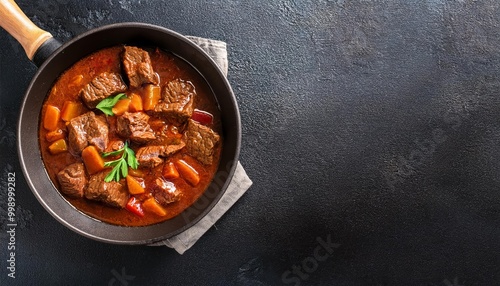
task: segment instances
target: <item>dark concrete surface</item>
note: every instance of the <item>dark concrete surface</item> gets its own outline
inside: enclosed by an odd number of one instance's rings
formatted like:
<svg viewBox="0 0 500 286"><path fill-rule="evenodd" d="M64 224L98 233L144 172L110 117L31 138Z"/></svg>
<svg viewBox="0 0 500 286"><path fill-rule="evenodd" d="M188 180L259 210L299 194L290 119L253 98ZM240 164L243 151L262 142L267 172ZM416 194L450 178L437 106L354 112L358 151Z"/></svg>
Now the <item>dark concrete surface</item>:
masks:
<svg viewBox="0 0 500 286"><path fill-rule="evenodd" d="M46 1L18 0L19 5L36 24L63 42L91 28L115 22L138 21L161 25L184 34L218 39L228 42L229 78L239 102L243 128L241 161L255 185L183 256L168 248L107 245L79 236L57 222L38 203L24 181L16 153L16 122L23 94L37 69L26 58L22 49L4 30L0 30L0 141L1 145L0 214L2 229L0 236L0 285L426 285L500 285L500 2L463 0L389 1L340 0L334 1L176 1L116 0L100 1L50 0ZM18 226L16 232L16 279L8 278L7 180L11 172L15 173Z"/></svg>

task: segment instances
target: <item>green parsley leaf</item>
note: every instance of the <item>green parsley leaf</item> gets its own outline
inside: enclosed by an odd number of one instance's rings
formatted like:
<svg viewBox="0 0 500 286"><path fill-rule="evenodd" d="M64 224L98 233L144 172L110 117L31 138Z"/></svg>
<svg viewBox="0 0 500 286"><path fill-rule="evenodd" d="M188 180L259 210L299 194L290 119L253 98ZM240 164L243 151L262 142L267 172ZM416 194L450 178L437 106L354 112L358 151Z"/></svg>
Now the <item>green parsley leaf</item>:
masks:
<svg viewBox="0 0 500 286"><path fill-rule="evenodd" d="M108 161L104 163L104 167L113 167L111 171L107 174L104 180L107 182L114 180L118 182L121 178L125 178L128 174L128 168L137 169L139 164L134 152L131 148L128 147L128 142L125 142L124 147L116 151L108 152L102 154L103 157L114 156L121 154L120 158L112 161Z"/></svg>
<svg viewBox="0 0 500 286"><path fill-rule="evenodd" d="M104 167L114 167L119 164L122 160L122 158L119 158L119 159L111 161L107 161L104 163Z"/></svg>
<svg viewBox="0 0 500 286"><path fill-rule="evenodd" d="M127 154L127 164L133 169L137 169L137 168L139 164L137 159L133 150L129 148L126 148L125 151Z"/></svg>
<svg viewBox="0 0 500 286"><path fill-rule="evenodd" d="M120 148L120 149L115 151L107 152L102 153L102 156L103 158L116 156L120 154L124 151L124 147Z"/></svg>
<svg viewBox="0 0 500 286"><path fill-rule="evenodd" d="M124 178L128 175L128 167L126 163L124 162L122 162L121 165L121 173Z"/></svg>
<svg viewBox="0 0 500 286"><path fill-rule="evenodd" d="M113 116L114 114L112 111L112 109L119 100L122 99L126 98L126 94L124 93L120 93L113 97L112 96L104 99L97 104L96 108L100 110L105 114L109 116Z"/></svg>

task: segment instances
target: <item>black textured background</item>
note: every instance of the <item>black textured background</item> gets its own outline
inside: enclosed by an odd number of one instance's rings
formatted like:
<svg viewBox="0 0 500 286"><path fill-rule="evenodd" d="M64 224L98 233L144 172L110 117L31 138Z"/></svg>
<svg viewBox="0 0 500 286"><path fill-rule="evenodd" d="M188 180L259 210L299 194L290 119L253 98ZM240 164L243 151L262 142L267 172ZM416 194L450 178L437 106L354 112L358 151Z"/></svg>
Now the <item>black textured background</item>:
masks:
<svg viewBox="0 0 500 286"><path fill-rule="evenodd" d="M60 40L65 41L89 29L110 23L137 21L161 25L184 34L218 39L228 42L229 78L239 102L243 127L241 161L255 185L184 256L164 247L132 247L103 244L84 238L63 227L41 207L24 182L16 155L15 132L20 103L35 70L16 41L0 28L0 102L1 184L0 285L281 285L385 285L500 285L500 74L500 2L463 0L389 1L344 0L330 1L247 1L47 0L18 0L19 5L34 22ZM16 234L16 279L7 278L6 185L8 171L16 173L18 227ZM337 247L323 262L314 258L315 249L322 246L319 240L330 241ZM303 274L288 273L301 266ZM129 280L118 279L124 272Z"/></svg>

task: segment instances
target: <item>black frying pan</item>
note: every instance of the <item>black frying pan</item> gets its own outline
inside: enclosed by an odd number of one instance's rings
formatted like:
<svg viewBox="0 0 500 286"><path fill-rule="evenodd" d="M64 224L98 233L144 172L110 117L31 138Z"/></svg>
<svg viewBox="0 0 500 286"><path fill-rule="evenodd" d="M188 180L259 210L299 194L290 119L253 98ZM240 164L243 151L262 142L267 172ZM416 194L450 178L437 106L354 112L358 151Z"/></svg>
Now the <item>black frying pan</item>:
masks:
<svg viewBox="0 0 500 286"><path fill-rule="evenodd" d="M24 175L33 193L46 210L60 222L75 232L99 241L122 244L146 244L168 238L181 232L197 222L210 211L224 193L234 172L239 154L241 138L241 126L239 113L235 97L227 80L214 61L200 48L182 35L162 27L139 23L124 23L110 25L88 31L61 46L49 33L38 28L25 16L12 0L0 0L0 25L4 28L20 42L29 58L39 67L26 92L21 108L18 125L18 152ZM130 227L116 226L96 220L82 213L69 204L53 185L46 172L41 157L38 139L38 129L41 110L45 98L54 82L62 72L87 55L103 48L122 44L155 46L173 53L182 58L196 69L204 78L213 91L220 108L224 141L220 164L214 180L199 200L177 217L158 224L142 227Z"/></svg>

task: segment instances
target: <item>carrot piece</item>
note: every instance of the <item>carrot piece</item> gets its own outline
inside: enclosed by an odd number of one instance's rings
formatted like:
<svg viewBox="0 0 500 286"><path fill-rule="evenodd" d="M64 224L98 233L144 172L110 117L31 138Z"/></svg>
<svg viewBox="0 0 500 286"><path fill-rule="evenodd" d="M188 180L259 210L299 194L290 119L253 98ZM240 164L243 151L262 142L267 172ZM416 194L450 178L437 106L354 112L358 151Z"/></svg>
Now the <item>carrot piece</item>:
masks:
<svg viewBox="0 0 500 286"><path fill-rule="evenodd" d="M65 152L68 150L67 147L66 141L63 139L59 139L53 143L48 147L51 154L53 154L53 155Z"/></svg>
<svg viewBox="0 0 500 286"><path fill-rule="evenodd" d="M131 101L129 107L130 112L136 112L143 111L143 106L142 97L139 95L135 93L133 93L130 95L130 99Z"/></svg>
<svg viewBox="0 0 500 286"><path fill-rule="evenodd" d="M104 168L104 161L100 155L98 151L94 146L90 145L91 146L88 146L84 149L83 150L81 155L84 163L89 174L94 174L103 170Z"/></svg>
<svg viewBox="0 0 500 286"><path fill-rule="evenodd" d="M173 162L167 162L169 163L165 163L163 167L162 174L165 179L174 179L179 177L179 173L176 168Z"/></svg>
<svg viewBox="0 0 500 286"><path fill-rule="evenodd" d="M145 200L142 205L144 209L148 211L156 214L160 216L165 216L167 213L165 209L153 198L148 198L150 199Z"/></svg>
<svg viewBox="0 0 500 286"><path fill-rule="evenodd" d="M176 167L182 177L189 183L193 186L195 186L199 183L200 179L198 172L191 166L188 163L183 160L177 160L175 164Z"/></svg>
<svg viewBox="0 0 500 286"><path fill-rule="evenodd" d="M115 115L121 115L129 110L129 106L131 101L129 98L125 98L120 100L113 106L112 111Z"/></svg>
<svg viewBox="0 0 500 286"><path fill-rule="evenodd" d="M143 171L139 169L135 169L129 168L128 173L130 175L134 177L136 177L143 178L145 175Z"/></svg>
<svg viewBox="0 0 500 286"><path fill-rule="evenodd" d="M47 141L49 142L53 142L57 140L62 139L65 137L65 134L63 130L61 129L56 129L56 130L48 132L45 136Z"/></svg>
<svg viewBox="0 0 500 286"><path fill-rule="evenodd" d="M69 121L73 118L78 116L82 113L83 109L83 105L81 103L72 101L65 101L61 113L61 119L65 121Z"/></svg>
<svg viewBox="0 0 500 286"><path fill-rule="evenodd" d="M80 85L81 84L84 77L84 76L80 74L80 75L75 76L68 85L71 87Z"/></svg>
<svg viewBox="0 0 500 286"><path fill-rule="evenodd" d="M133 195L145 193L144 185L140 182L131 176L129 174L126 178L127 185L129 193Z"/></svg>
<svg viewBox="0 0 500 286"><path fill-rule="evenodd" d="M43 127L49 131L52 131L57 129L59 120L60 118L60 109L55 106L51 105L47 105L45 112L43 125L45 126Z"/></svg>
<svg viewBox="0 0 500 286"><path fill-rule="evenodd" d="M160 92L160 87L155 85L153 85L149 84L145 86L145 92L143 98L143 109L147 111L152 110L154 110L155 107L158 103L161 97Z"/></svg>

